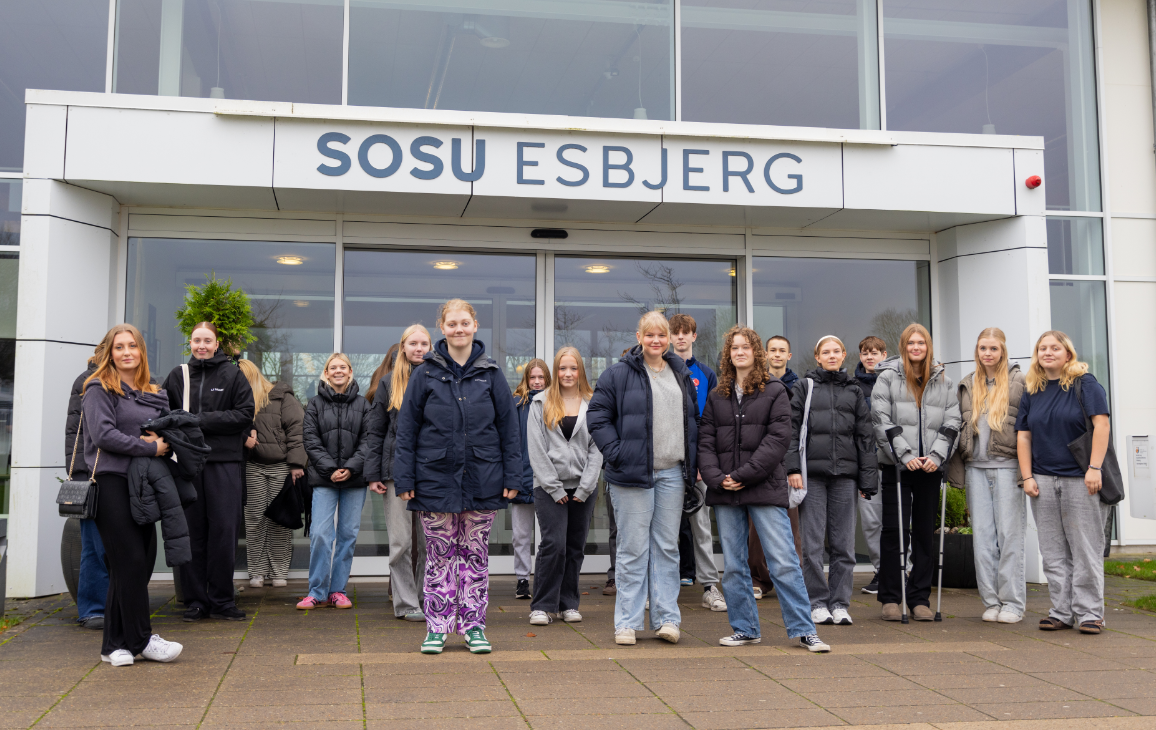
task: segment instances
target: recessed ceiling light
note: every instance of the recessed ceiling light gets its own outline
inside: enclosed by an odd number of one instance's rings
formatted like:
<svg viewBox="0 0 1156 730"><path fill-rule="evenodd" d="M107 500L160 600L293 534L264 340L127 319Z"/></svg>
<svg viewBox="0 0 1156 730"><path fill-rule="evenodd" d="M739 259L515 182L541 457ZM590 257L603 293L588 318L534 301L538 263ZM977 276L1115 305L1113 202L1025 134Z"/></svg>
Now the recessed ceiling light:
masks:
<svg viewBox="0 0 1156 730"><path fill-rule="evenodd" d="M610 269L610 266L603 264L592 264L584 267L585 273L600 274L609 273Z"/></svg>
<svg viewBox="0 0 1156 730"><path fill-rule="evenodd" d="M303 264L304 260L302 256L288 255L283 256L276 257L276 262L280 264L294 266Z"/></svg>
<svg viewBox="0 0 1156 730"><path fill-rule="evenodd" d="M460 262L451 260L440 260L432 262L433 268L440 270L454 270L460 267Z"/></svg>
<svg viewBox="0 0 1156 730"><path fill-rule="evenodd" d="M727 270L729 271L728 272L729 276L734 277L736 276L736 267L732 267Z"/></svg>
<svg viewBox="0 0 1156 730"><path fill-rule="evenodd" d="M306 300L294 300L294 305L298 307L308 307L310 303Z"/></svg>

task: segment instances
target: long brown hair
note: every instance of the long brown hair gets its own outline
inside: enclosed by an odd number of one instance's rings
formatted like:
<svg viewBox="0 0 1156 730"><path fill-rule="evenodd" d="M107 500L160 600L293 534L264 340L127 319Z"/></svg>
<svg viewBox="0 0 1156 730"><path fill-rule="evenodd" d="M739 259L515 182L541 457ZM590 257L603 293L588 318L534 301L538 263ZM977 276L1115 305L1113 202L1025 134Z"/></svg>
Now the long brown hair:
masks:
<svg viewBox="0 0 1156 730"><path fill-rule="evenodd" d="M972 388L972 412L970 418L970 424L973 429L978 428L980 414L986 411L988 424L993 432L1002 432L1004 424L1009 408L1009 379L1006 337L1003 331L995 326L983 329L977 338L974 356L976 368ZM986 338L995 339L1000 343L1001 353L996 369L993 388L989 391L986 381L986 369L979 357L979 341Z"/></svg>
<svg viewBox="0 0 1156 730"><path fill-rule="evenodd" d="M924 326L918 323L911 323L902 332L899 343L900 354L908 390L913 395L917 407L921 409L923 392L931 376L933 357L933 351L932 340L928 331ZM907 351L907 345L913 334L919 334L923 336L928 347L923 361L918 366L910 360Z"/></svg>
<svg viewBox="0 0 1156 730"><path fill-rule="evenodd" d="M752 329L743 325L735 325L726 334L720 355L717 391L723 397L729 398L738 371L731 360L730 351L736 336L741 335L749 342L754 355L754 366L742 384L743 394L749 394L755 391L763 392L766 384L771 379L766 359L766 353L759 335Z"/></svg>
<svg viewBox="0 0 1156 730"><path fill-rule="evenodd" d="M524 405L529 401L532 390L529 385L529 380L534 369L537 368L541 369L545 378L545 388L549 388L552 382L550 366L542 359L538 358L533 358L523 368L521 380L513 393L514 397L518 400L518 405Z"/></svg>
<svg viewBox="0 0 1156 730"><path fill-rule="evenodd" d="M390 401L387 409L400 411L413 367L408 358L404 353L405 342L416 332L424 332L432 347L432 339L427 329L422 324L412 324L404 330L398 344L398 350L394 360L391 379Z"/></svg>
<svg viewBox="0 0 1156 730"><path fill-rule="evenodd" d="M544 421L547 429L553 429L559 424L565 415L565 409L562 398L561 384L556 375L563 356L570 356L576 360L578 371L577 383L579 394L582 400L589 401L593 394L593 390L589 384L580 352L574 346L565 346L556 353L554 360L554 376L553 381L547 371L547 385L544 406Z"/></svg>
<svg viewBox="0 0 1156 730"><path fill-rule="evenodd" d="M365 395L366 399L371 403L373 403L380 381L386 374L391 372L393 368L395 358L400 348L400 344L394 343L388 350L382 361L372 374L369 388Z"/></svg>
<svg viewBox="0 0 1156 730"><path fill-rule="evenodd" d="M269 394L274 386L271 382L264 377L255 363L247 359L239 359L237 364L249 383L254 394L255 413L259 413L269 404Z"/></svg>
<svg viewBox="0 0 1156 730"><path fill-rule="evenodd" d="M134 382L129 385L140 392L157 393L160 388L151 382L147 351L144 339L140 331L132 324L122 323L111 328L106 334L99 345L95 356L97 360L95 372L85 380L85 386L94 381L99 382L105 390L121 396L125 395L120 374L113 361L113 344L116 336L126 332L132 335L140 351L141 361L137 369Z"/></svg>
<svg viewBox="0 0 1156 730"><path fill-rule="evenodd" d="M1048 381L1048 377L1038 359L1038 349L1044 338L1051 336L1069 353L1069 359L1064 365L1060 380L1060 386L1066 392L1075 380L1089 371L1087 363L1079 361L1075 347L1070 337L1061 331L1051 330L1044 333L1039 337L1033 350L1031 362L1025 381L1028 392L1034 394L1046 388Z"/></svg>

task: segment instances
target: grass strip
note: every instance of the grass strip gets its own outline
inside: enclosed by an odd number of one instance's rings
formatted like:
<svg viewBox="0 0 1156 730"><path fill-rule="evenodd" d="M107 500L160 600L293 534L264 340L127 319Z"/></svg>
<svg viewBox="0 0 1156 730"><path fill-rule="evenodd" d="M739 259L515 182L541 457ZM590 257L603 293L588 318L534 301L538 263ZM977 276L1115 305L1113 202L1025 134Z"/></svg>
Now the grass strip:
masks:
<svg viewBox="0 0 1156 730"><path fill-rule="evenodd" d="M1130 561L1110 560L1104 560L1105 574L1127 578L1156 582L1156 561L1149 558Z"/></svg>

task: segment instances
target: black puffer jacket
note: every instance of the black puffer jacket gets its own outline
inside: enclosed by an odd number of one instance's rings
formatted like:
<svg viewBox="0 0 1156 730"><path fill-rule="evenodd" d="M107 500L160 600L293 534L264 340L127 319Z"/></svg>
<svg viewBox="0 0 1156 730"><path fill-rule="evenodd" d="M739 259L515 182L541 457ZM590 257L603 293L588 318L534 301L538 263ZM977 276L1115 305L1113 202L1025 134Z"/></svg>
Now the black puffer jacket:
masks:
<svg viewBox="0 0 1156 730"><path fill-rule="evenodd" d="M382 482L393 481L393 467L398 421L398 410L388 407L392 396L392 373L387 373L379 382L372 404L374 432L373 452L370 456L365 469L365 477L368 482L380 481Z"/></svg>
<svg viewBox="0 0 1156 730"><path fill-rule="evenodd" d="M311 399L304 414L303 440L310 463L307 471L310 487L366 488L366 467L373 451L373 417L370 403L360 393L356 381L351 382L345 393L339 393L322 380L318 387L318 395ZM333 482L330 478L333 472L342 468L348 469L352 475L344 482Z"/></svg>
<svg viewBox="0 0 1156 730"><path fill-rule="evenodd" d="M806 398L806 379L814 380L806 450L808 476L857 478L860 491L868 495L876 494L878 487L874 437L870 409L856 380L847 376L845 370L833 371L818 368L809 372L793 386L791 396L792 420L792 440L786 459L788 473L800 473L799 438Z"/></svg>
<svg viewBox="0 0 1156 730"><path fill-rule="evenodd" d="M717 388L708 395L699 429L698 446L698 464L703 480L707 484L706 505L771 505L785 508L789 507L787 476L783 460L791 440L791 414L790 397L779 379L772 379L763 390L745 394L740 402L733 393L728 398L720 395ZM731 492L720 487L727 474L745 487Z"/></svg>
<svg viewBox="0 0 1156 730"><path fill-rule="evenodd" d="M252 427L254 415L254 400L251 387L238 366L219 349L214 356L206 360L190 359L190 399L189 412L200 416L200 423L207 445L213 450L207 459L211 462L238 462L243 460L245 439ZM171 371L162 387L167 393L171 410L181 409L184 392L182 369L179 365Z"/></svg>
<svg viewBox="0 0 1156 730"><path fill-rule="evenodd" d="M75 455L75 462L73 462L74 448L77 444L77 434L81 418L84 383L95 371L96 367L94 361L90 358L87 369L77 377L73 384L69 399L66 420L65 447L65 460L64 464L66 469L72 468L71 479L78 481L88 480L89 476L89 468L85 462L82 442Z"/></svg>

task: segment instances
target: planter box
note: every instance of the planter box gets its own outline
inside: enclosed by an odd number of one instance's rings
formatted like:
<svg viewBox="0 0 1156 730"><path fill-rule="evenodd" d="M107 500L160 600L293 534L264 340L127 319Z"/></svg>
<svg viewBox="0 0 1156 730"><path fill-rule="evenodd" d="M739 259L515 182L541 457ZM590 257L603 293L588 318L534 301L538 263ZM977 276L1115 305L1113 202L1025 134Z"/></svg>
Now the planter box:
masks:
<svg viewBox="0 0 1156 730"><path fill-rule="evenodd" d="M944 536L943 579L943 587L948 588L977 588L977 583L975 569L973 547L973 535L967 534L948 534ZM939 536L935 535L937 543Z"/></svg>

